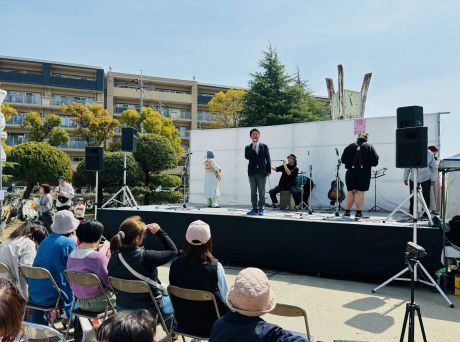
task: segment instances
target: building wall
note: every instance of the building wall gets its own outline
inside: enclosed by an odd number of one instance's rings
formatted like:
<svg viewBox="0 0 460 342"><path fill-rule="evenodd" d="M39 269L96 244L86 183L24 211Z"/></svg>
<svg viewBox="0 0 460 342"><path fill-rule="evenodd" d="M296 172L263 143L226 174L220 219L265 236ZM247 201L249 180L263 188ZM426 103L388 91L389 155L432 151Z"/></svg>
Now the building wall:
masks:
<svg viewBox="0 0 460 342"><path fill-rule="evenodd" d="M22 127L22 114L32 111L36 111L44 117L52 113L61 115L62 119L61 126L69 131L70 141L60 148L68 153L74 166L84 155L84 141L72 133L76 126L69 117L59 112L60 103L68 104L73 101L84 103L99 103L104 104L104 72L103 68L64 63L7 57L0 57L0 87L8 92L5 102L15 108L21 115L13 117L7 124L5 130L8 134L8 144L13 145L23 142L31 129Z"/></svg>

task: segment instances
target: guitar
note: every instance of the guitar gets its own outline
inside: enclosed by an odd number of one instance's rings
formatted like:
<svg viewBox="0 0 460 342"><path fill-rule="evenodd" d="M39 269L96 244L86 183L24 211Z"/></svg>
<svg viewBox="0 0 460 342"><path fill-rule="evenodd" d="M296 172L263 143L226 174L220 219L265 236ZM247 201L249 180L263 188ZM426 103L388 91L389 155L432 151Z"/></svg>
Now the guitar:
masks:
<svg viewBox="0 0 460 342"><path fill-rule="evenodd" d="M345 194L343 190L344 184L339 178L339 184L340 188L337 187L337 182L335 178L331 183L331 188L328 192L328 197L331 201L335 202L338 198L338 202L342 202L345 198Z"/></svg>

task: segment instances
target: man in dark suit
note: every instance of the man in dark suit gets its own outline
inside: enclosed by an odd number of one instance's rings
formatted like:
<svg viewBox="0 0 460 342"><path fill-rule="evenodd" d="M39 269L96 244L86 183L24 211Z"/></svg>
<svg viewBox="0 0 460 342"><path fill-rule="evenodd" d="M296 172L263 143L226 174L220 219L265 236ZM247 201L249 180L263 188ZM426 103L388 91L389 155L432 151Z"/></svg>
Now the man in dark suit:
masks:
<svg viewBox="0 0 460 342"><path fill-rule="evenodd" d="M251 190L251 196L252 210L247 213L249 215L264 215L265 195L265 191L266 177L270 175L271 171L271 161L268 146L259 142L260 134L259 129L253 128L250 132L252 143L245 147L245 158L249 160L248 167L248 173ZM257 191L259 195L259 199L257 202Z"/></svg>

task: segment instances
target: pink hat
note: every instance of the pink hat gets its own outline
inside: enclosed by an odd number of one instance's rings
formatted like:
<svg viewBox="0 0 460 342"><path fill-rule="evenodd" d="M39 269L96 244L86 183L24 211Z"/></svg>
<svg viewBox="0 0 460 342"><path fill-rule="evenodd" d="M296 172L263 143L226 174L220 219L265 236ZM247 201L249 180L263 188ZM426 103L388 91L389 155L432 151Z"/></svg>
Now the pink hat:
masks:
<svg viewBox="0 0 460 342"><path fill-rule="evenodd" d="M190 223L186 233L186 238L187 242L193 245L202 245L208 242L211 237L211 235L210 228L208 224L200 220L197 220Z"/></svg>
<svg viewBox="0 0 460 342"><path fill-rule="evenodd" d="M233 286L229 289L227 297L227 303L230 309L246 316L260 316L273 310L276 305L276 299L269 283L267 277L263 271L257 268L245 268L238 275Z"/></svg>

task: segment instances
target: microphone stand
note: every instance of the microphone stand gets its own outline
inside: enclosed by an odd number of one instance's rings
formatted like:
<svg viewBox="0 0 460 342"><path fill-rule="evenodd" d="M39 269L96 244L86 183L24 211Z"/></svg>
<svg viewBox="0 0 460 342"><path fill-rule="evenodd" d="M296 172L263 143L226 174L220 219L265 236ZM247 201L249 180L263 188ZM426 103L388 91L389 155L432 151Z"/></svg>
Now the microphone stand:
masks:
<svg viewBox="0 0 460 342"><path fill-rule="evenodd" d="M311 215L313 212L311 203L312 193L312 166L310 154L310 151L307 151L308 160L309 164L309 195L307 203L308 203L308 213Z"/></svg>
<svg viewBox="0 0 460 342"><path fill-rule="evenodd" d="M339 211L340 205L339 198L341 189L340 188L340 183L339 170L341 165L341 161L339 155L338 149L336 148L335 147L337 157L336 176L336 193L335 210L336 208L335 216L338 217L340 216Z"/></svg>

